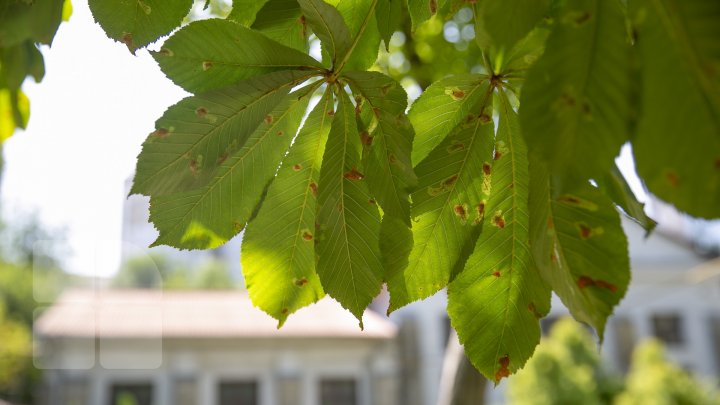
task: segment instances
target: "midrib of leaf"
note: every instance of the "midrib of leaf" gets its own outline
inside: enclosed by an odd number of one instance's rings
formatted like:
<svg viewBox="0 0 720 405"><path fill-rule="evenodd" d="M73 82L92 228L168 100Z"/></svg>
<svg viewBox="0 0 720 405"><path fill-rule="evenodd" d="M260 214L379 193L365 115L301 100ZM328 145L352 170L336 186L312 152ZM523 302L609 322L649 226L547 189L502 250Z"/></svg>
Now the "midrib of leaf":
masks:
<svg viewBox="0 0 720 405"><path fill-rule="evenodd" d="M261 144L263 139L265 139L282 120L294 107L294 105L288 108L273 124L269 126L262 136L258 138L254 145L247 149L240 149L246 151L240 157L235 159L235 161L223 174L218 177L215 177L210 186L205 189L205 191L197 196L198 197L189 210L170 228L164 233L170 234L178 228L194 211L197 207L222 181L226 176L231 175L236 166L244 162L245 158L250 155L253 150ZM312 93L312 90L316 89L322 82L320 81L310 86L311 90L294 101L293 104L295 104Z"/></svg>
<svg viewBox="0 0 720 405"><path fill-rule="evenodd" d="M351 56L367 26L370 20L375 14L375 10L378 0L372 0L372 2L356 36L345 54L345 55L340 63L334 71L336 77L340 73Z"/></svg>
<svg viewBox="0 0 720 405"><path fill-rule="evenodd" d="M307 206L308 197L311 191L309 186L316 168L313 166L308 172L307 178L305 181L306 184L305 191L297 228L295 233L295 237L289 262L291 266L294 261L295 255L297 250L298 242L302 243L300 233L302 224L302 220ZM332 97L330 94L323 109L322 119L320 127L320 132L324 128L327 117L326 112L328 103L332 104ZM314 155L314 163L322 160L321 146L325 146L321 142L317 142L316 149ZM285 306L287 295L283 292L282 305L284 308ZM330 87L328 87L327 92L331 92Z"/></svg>
<svg viewBox="0 0 720 405"><path fill-rule="evenodd" d="M511 278L510 283L511 287L519 288L515 283L516 271L516 247L517 239L516 234L518 226L523 226L517 220L517 212L520 208L517 199L518 194L513 186L511 193L513 216L512 217L512 228L511 235L507 237L511 238L511 250L509 253L511 266L510 267ZM517 175L516 174L516 155L514 143L514 136L510 133L507 139L510 153L506 158L511 158L511 169L512 185L516 184ZM507 293L504 316L503 326L499 341L503 340L505 331L509 328L509 311L511 294ZM508 132L510 127L508 116L509 114L508 108L511 108L505 94L502 94L501 99L502 106L505 113L504 116L508 123ZM498 345L496 352L495 359L499 358L500 352L500 345ZM516 303L513 303L515 310L519 312ZM530 253L528 250L526 257L530 260ZM518 350L520 346L516 343Z"/></svg>
<svg viewBox="0 0 720 405"><path fill-rule="evenodd" d="M271 89L267 92L263 94L258 98L245 105L226 118L222 123L212 129L206 134L204 136L200 136L195 142L193 142L187 152L194 150L197 146L199 144L214 136L217 132L224 128L227 123L235 118L248 108L275 94L277 92L284 89L292 83L292 81L275 88ZM145 187L143 186L160 176L168 170L169 170L179 161L184 158L184 154L181 154L161 169L149 177L135 188ZM296 80L305 80L311 77L313 75L307 75Z"/></svg>
<svg viewBox="0 0 720 405"><path fill-rule="evenodd" d="M658 0L651 0L655 6L658 15L666 29L665 33L675 41L676 45L677 51L685 56L683 59L685 60L694 73L690 78L695 82L701 90L702 98L708 103L709 111L720 110L720 92L714 89L715 86L709 81L703 71L700 61L699 53L694 44L689 38L687 31L681 19L672 17L679 15L677 9L676 0L668 0L668 2L673 9L673 12L669 12L662 2ZM716 126L720 127L720 117L716 114L709 114L715 122Z"/></svg>

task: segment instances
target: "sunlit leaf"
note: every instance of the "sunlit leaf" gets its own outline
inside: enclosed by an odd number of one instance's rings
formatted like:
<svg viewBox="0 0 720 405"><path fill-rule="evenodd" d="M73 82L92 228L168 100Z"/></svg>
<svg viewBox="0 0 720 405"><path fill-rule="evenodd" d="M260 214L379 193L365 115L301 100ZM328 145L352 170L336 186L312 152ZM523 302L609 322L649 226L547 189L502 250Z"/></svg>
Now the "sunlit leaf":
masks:
<svg viewBox="0 0 720 405"><path fill-rule="evenodd" d="M333 111L333 98L329 90L308 117L270 187L264 202L256 218L249 223L243 237L242 252L241 256L246 284L253 303L278 320L280 325L296 310L318 300L324 293L315 269L315 243L316 203L321 162L332 118L328 113ZM293 134L282 134L287 137Z"/></svg>
<svg viewBox="0 0 720 405"><path fill-rule="evenodd" d="M339 11L334 7L328 4L323 0L298 0L307 22L312 28L314 32L319 39L330 56L334 66L338 60L346 55L351 45L351 38L349 30Z"/></svg>
<svg viewBox="0 0 720 405"><path fill-rule="evenodd" d="M503 93L498 106L499 120L496 151L503 152L495 159L491 175L492 191L486 205L482 231L472 254L469 258L464 269L448 287L448 313L468 358L485 377L497 383L523 366L533 353L541 335L539 319L549 312L551 293L534 264L530 249L528 202L528 165L527 148L522 137L517 116Z"/></svg>
<svg viewBox="0 0 720 405"><path fill-rule="evenodd" d="M372 203L360 161L361 145L352 102L344 91L338 91L338 107L328 138L319 179L317 249L318 256L317 268L324 290L358 318L362 328L362 315L366 307L380 291L383 275L379 247L380 217L376 205Z"/></svg>
<svg viewBox="0 0 720 405"><path fill-rule="evenodd" d="M280 70L306 70L315 72L322 68L318 62L305 53L281 44L257 32L230 21L212 19L192 23L178 31L164 43L161 50L152 54L165 74L178 85L191 92L198 93L231 85L243 80Z"/></svg>
<svg viewBox="0 0 720 405"><path fill-rule="evenodd" d="M89 0L89 6L94 18L101 26L109 37L125 44L128 48L132 52L153 42L160 37L169 33L180 24L192 6L193 0L136 0L128 1L106 0Z"/></svg>

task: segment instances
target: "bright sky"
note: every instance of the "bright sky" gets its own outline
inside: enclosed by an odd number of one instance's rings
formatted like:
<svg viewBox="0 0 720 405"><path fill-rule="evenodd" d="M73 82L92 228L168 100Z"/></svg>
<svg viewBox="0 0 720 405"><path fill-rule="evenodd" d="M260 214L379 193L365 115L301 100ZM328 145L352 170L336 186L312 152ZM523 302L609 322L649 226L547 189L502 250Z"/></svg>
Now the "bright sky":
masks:
<svg viewBox="0 0 720 405"><path fill-rule="evenodd" d="M65 226L68 231L68 244L76 254L67 258L69 270L92 274L97 256L97 269L102 275L114 271L119 262L122 205L125 197L124 182L133 172L136 158L142 142L166 108L181 99L186 93L165 78L147 51L138 51L134 58L125 46L108 39L99 26L95 24L85 2L73 1L74 13L69 23L62 23L51 49L43 48L47 73L40 85L29 79L23 86L31 101L31 117L27 130L18 132L3 145L6 165L2 178L2 215L11 222L17 213L37 211L42 222L52 226Z"/></svg>

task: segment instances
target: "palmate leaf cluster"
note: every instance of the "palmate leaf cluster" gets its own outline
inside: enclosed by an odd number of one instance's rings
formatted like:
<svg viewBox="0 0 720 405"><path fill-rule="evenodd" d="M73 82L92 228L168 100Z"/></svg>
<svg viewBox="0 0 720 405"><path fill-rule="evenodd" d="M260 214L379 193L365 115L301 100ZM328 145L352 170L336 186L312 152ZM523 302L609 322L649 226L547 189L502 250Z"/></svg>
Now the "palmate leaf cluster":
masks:
<svg viewBox="0 0 720 405"><path fill-rule="evenodd" d="M151 197L151 219L161 234L155 243L196 250L217 247L245 229L241 258L252 301L282 324L290 314L328 294L362 321L363 311L386 283L390 296L390 312L447 287L449 316L474 366L496 382L522 367L540 340L539 320L549 311L551 292L557 293L576 319L592 326L602 338L606 319L625 293L630 278L627 245L619 215L625 214L650 231L654 227L613 161L623 144L631 142L639 174L651 192L693 216L720 217L720 3L714 0L512 0L461 1L457 0L235 0L228 18L196 21L176 30L153 55L169 79L193 94L168 109L144 143L132 191ZM448 18L464 6L472 9L481 72L447 76L429 85L408 111L407 95L398 82L371 67L407 13L415 30L427 20ZM92 12L109 35L134 50L175 29L189 9L190 1L130 1L90 0ZM321 61L308 56L311 37L321 41Z"/></svg>

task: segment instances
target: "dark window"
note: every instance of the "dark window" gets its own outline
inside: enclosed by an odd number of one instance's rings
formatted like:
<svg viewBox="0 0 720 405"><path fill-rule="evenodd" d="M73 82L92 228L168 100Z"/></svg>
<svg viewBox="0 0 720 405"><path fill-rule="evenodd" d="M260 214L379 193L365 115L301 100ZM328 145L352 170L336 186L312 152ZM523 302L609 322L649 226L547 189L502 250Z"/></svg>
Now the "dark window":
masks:
<svg viewBox="0 0 720 405"><path fill-rule="evenodd" d="M682 318L677 314L664 314L660 315L654 315L652 319L653 335L667 344L675 345L684 343Z"/></svg>
<svg viewBox="0 0 720 405"><path fill-rule="evenodd" d="M111 405L151 405L153 402L153 388L151 384L115 384L112 386L111 401Z"/></svg>
<svg viewBox="0 0 720 405"><path fill-rule="evenodd" d="M354 405L357 403L356 394L356 384L354 380L350 379L325 379L320 382L321 405Z"/></svg>
<svg viewBox="0 0 720 405"><path fill-rule="evenodd" d="M188 376L174 378L173 384L172 394L173 398L172 405L197 405L197 386L196 379Z"/></svg>
<svg viewBox="0 0 720 405"><path fill-rule="evenodd" d="M710 320L711 331L715 357L716 363L716 371L720 374L720 316L713 316Z"/></svg>
<svg viewBox="0 0 720 405"><path fill-rule="evenodd" d="M635 343L635 332L633 324L629 318L621 316L615 316L612 321L614 335L616 346L616 358L620 371L625 372L629 371L630 362Z"/></svg>
<svg viewBox="0 0 720 405"><path fill-rule="evenodd" d="M221 382L219 388L219 405L258 405L258 386L256 382L252 381L228 381L226 382Z"/></svg>

